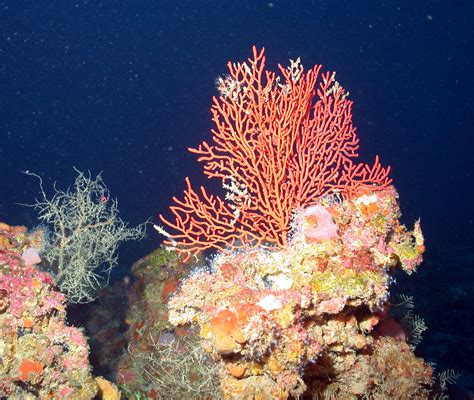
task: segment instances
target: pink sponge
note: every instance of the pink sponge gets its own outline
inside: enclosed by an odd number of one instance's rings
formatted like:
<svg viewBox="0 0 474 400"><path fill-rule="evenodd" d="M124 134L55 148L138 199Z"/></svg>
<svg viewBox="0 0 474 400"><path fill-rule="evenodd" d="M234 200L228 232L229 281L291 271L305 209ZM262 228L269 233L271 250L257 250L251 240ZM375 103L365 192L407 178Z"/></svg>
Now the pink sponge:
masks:
<svg viewBox="0 0 474 400"><path fill-rule="evenodd" d="M41 259L40 257L37 249L33 248L27 248L23 253L21 257L27 266L30 266L41 263Z"/></svg>
<svg viewBox="0 0 474 400"><path fill-rule="evenodd" d="M315 205L309 207L303 211L303 216L305 224L304 234L307 243L312 243L326 241L338 237L338 232L337 234L338 227L334 222L331 215L326 208L320 205Z"/></svg>

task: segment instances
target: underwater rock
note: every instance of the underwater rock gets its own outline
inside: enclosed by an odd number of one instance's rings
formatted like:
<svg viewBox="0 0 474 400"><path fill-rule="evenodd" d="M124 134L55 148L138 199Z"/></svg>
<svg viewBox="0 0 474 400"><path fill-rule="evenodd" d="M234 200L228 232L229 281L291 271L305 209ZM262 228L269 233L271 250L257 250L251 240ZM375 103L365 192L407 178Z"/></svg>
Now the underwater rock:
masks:
<svg viewBox="0 0 474 400"><path fill-rule="evenodd" d="M77 328L66 325L66 296L55 290L52 277L38 268L38 252L30 246L37 243L42 232L27 233L26 228L11 227L1 222L0 227L0 235L4 238L0 252L0 397L12 399L38 398L87 399L95 398L98 393L97 381L91 373L88 357L89 347L82 331ZM98 395L98 398L114 398Z"/></svg>
<svg viewBox="0 0 474 400"><path fill-rule="evenodd" d="M221 372L221 390L223 399L288 399L310 394L327 395L336 398L377 395L381 398L427 398L433 385L433 369L421 359L416 358L406 342L382 336L391 321L384 311L389 306L389 288L392 281L390 272L399 266L408 273L413 272L421 261L423 238L418 224L411 233L397 220L400 214L395 188L388 188L371 192L367 190L351 199L337 201L328 199L297 214L292 225L291 239L287 248L249 247L242 251L222 251L213 258L209 268L196 271L183 281L177 292L169 301L169 320L173 325L198 324L203 348L223 364ZM392 374L387 365L399 364L398 374L406 378L398 397L392 388L402 385L400 376ZM373 332L382 319L382 329ZM356 376L356 371L365 371L363 377ZM287 284L279 284L283 275Z"/></svg>

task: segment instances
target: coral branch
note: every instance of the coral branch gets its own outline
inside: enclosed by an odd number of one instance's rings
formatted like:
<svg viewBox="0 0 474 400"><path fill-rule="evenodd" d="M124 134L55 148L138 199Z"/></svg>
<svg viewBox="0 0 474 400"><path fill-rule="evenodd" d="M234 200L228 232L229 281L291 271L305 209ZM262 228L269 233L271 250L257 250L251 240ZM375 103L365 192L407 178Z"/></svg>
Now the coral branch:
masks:
<svg viewBox="0 0 474 400"><path fill-rule="evenodd" d="M100 174L94 179L76 169L77 175L73 187L64 191L54 187L54 195L49 199L44 189L41 177L28 171L24 173L39 179L41 198L30 206L38 210L38 220L48 225L47 233L42 250L43 259L48 263L56 283L60 290L66 294L70 302L77 303L89 302L95 299L97 290L107 284L111 272L117 263L117 251L121 242L142 239L145 233L145 223L131 229L119 216L117 200L111 199L108 189L104 184Z"/></svg>

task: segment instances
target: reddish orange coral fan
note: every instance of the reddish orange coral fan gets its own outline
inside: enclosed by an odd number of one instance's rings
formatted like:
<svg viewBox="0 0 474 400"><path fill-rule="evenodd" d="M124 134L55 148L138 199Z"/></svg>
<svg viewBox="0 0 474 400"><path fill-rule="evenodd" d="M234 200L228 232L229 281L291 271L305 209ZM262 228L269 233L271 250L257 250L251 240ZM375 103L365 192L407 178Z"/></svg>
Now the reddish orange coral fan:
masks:
<svg viewBox="0 0 474 400"><path fill-rule="evenodd" d="M358 155L359 142L352 124L352 102L347 99L347 93L335 79L335 74L328 72L320 74L321 66L317 65L305 72L297 59L287 68L279 66L282 78L274 72L266 70L264 48L259 52L254 46L252 59L242 63L228 63L229 75L217 80L221 96L213 98L212 113L214 126L211 143L204 142L197 148L188 150L199 155L198 161L204 163L204 173L210 178L219 178L227 192L225 199L208 194L203 187L196 193L187 177L183 201L174 197L175 204L170 208L176 220L172 221L160 215L161 220L177 232L171 234L167 243L188 256L208 248L223 249L229 246L233 248L248 244L272 243L281 247L286 246L292 210L314 204L324 196L336 193L346 197L363 187L386 187L391 181L388 168L383 168L376 157L374 165L353 162Z"/></svg>

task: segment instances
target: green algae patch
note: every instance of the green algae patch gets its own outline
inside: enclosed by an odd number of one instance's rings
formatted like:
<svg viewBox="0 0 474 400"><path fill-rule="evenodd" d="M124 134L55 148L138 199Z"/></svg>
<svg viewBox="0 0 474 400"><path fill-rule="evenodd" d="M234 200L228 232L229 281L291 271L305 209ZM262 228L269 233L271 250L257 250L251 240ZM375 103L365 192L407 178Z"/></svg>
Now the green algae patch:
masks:
<svg viewBox="0 0 474 400"><path fill-rule="evenodd" d="M157 266L161 266L168 265L177 261L178 261L178 254L176 251L168 250L162 248L158 248L148 255L147 258L150 265Z"/></svg>
<svg viewBox="0 0 474 400"><path fill-rule="evenodd" d="M382 233L386 232L388 229L388 222L386 217L381 213L377 213L370 221L371 226L379 232Z"/></svg>
<svg viewBox="0 0 474 400"><path fill-rule="evenodd" d="M402 260L409 260L417 258L420 255L417 249L416 243L410 240L405 240L399 243L391 243L391 245L394 249L395 250L395 254Z"/></svg>
<svg viewBox="0 0 474 400"><path fill-rule="evenodd" d="M386 282L386 275L369 271L357 272L350 269L339 271L333 271L315 272L311 281L311 288L314 294L332 292L344 295L348 297L363 297L369 286L375 283L377 286Z"/></svg>

